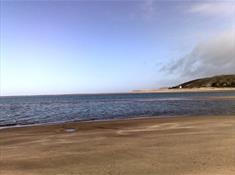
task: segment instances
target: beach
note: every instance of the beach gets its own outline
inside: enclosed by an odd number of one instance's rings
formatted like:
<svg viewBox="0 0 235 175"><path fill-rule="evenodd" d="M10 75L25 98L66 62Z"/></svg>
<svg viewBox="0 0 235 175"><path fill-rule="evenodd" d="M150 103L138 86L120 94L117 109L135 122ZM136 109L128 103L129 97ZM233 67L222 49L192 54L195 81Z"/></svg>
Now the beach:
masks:
<svg viewBox="0 0 235 175"><path fill-rule="evenodd" d="M146 175L231 175L235 174L235 116L211 116L187 117L153 118L145 118L109 121L78 122L59 124L0 129L0 174L3 175Z"/></svg>
<svg viewBox="0 0 235 175"><path fill-rule="evenodd" d="M220 88L206 87L203 87L199 88L166 88L154 89L138 90L134 90L129 93L187 93L194 92L192 93L201 92L235 92L235 88L231 87L232 88Z"/></svg>

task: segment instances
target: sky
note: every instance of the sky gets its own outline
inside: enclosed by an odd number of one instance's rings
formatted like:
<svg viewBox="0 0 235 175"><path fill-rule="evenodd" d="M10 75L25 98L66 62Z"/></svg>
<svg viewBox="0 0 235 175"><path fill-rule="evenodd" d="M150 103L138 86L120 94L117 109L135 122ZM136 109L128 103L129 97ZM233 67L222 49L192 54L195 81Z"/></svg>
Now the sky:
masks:
<svg viewBox="0 0 235 175"><path fill-rule="evenodd" d="M1 24L0 38L1 42L0 49L0 95L68 94L77 93L103 93L126 92L138 89L154 89L162 87L171 86L196 78L221 74L235 74L235 0L225 1L193 1L181 0L164 1L158 0L126 1L122 0L98 1L93 0L87 1L57 1L43 0L39 1L1 0L0 16Z"/></svg>

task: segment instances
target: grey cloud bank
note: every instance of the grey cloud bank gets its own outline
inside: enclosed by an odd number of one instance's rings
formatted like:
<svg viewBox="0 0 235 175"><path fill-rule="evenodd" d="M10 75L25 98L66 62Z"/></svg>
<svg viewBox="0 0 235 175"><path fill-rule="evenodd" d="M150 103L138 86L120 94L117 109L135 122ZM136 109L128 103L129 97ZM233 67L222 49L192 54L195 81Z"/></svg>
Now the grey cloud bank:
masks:
<svg viewBox="0 0 235 175"><path fill-rule="evenodd" d="M190 79L208 76L223 74L235 74L235 31L230 31L220 35L203 42L199 43L192 51L176 61L169 65L162 68L166 73L171 74L173 73L177 75L186 79Z"/></svg>
<svg viewBox="0 0 235 175"><path fill-rule="evenodd" d="M193 3L193 5L191 5L187 11L187 12L192 13L202 14L206 15L217 16L228 16L233 17L235 9L235 5L234 1L223 1L219 2L219 1L217 2L209 2L197 3Z"/></svg>

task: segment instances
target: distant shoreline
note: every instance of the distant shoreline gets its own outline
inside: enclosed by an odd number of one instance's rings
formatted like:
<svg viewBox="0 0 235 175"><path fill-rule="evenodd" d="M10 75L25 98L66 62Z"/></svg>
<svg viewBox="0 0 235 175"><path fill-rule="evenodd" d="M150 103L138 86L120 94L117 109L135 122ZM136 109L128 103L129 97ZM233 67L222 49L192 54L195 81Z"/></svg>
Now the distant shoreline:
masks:
<svg viewBox="0 0 235 175"><path fill-rule="evenodd" d="M228 92L234 91L235 93L235 88L181 88L181 89L179 88L175 89L177 88L171 89L166 88L162 89L154 89L138 90L134 90L130 92L133 93L176 93L193 92L225 92L230 91Z"/></svg>
<svg viewBox="0 0 235 175"><path fill-rule="evenodd" d="M181 89L177 88L171 89L166 88L162 89L146 89L134 90L126 92L120 92L96 93L84 93L60 94L41 94L23 95L0 95L0 98L17 97L22 97L39 96L62 96L79 95L107 95L124 94L141 93L170 93L187 92L219 92L234 91L235 93L235 88L183 88Z"/></svg>

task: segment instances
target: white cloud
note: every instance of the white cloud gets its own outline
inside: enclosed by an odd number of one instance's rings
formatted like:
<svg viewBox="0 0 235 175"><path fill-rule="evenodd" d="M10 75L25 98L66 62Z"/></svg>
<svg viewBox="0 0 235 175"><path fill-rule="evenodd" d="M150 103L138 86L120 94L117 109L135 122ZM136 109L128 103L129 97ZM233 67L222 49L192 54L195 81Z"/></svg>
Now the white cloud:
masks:
<svg viewBox="0 0 235 175"><path fill-rule="evenodd" d="M222 16L220 15L227 16L234 16L235 12L235 1L234 0L230 1L224 1L220 2L216 1L212 2L196 3L195 3L188 8L187 12L192 13L207 15L217 15Z"/></svg>
<svg viewBox="0 0 235 175"><path fill-rule="evenodd" d="M175 62L165 67L164 70L171 74L173 73L181 77L188 79L223 74L235 74L235 32L233 29L232 31L226 32L220 35L210 39L204 42L199 43L191 52L187 54L183 57Z"/></svg>

